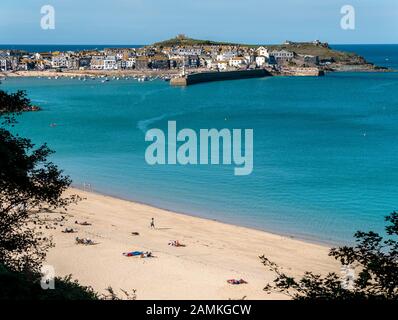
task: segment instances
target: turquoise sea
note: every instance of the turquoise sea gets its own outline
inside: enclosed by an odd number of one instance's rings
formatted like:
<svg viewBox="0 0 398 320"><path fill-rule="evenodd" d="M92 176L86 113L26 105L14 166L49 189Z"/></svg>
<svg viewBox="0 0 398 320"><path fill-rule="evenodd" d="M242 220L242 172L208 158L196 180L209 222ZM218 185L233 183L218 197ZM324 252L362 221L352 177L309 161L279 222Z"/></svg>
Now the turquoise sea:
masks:
<svg viewBox="0 0 398 320"><path fill-rule="evenodd" d="M8 79L1 84L0 88L11 91L25 89L34 102L43 108L43 112L23 114L15 129L23 136L31 137L36 144L47 142L56 152L52 159L71 176L76 187L90 182L95 191L146 203L167 209L315 241L337 244L351 241L354 231L360 229L382 231L384 223L383 217L398 207L398 73L333 73L320 78L306 77L299 78L280 77L209 83L182 88L175 88L160 80L144 83L133 80L124 80L102 83L98 80L80 81L76 79ZM234 176L232 166L182 166L178 165L148 166L144 158L145 149L144 132L150 128L166 128L168 120L176 120L178 129L185 128L254 128L254 172L248 176ZM341 49L358 52L374 63L398 68L398 45L362 46L335 46Z"/></svg>

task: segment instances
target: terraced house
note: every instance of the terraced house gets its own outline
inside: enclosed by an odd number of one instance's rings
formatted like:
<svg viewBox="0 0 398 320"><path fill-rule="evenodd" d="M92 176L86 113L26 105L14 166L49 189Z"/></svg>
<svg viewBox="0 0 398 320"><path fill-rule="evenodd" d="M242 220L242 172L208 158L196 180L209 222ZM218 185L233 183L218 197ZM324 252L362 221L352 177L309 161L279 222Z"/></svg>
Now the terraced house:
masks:
<svg viewBox="0 0 398 320"><path fill-rule="evenodd" d="M283 49L281 50L274 50L269 53L269 55L274 57L277 61L282 60L288 61L294 58L294 53Z"/></svg>
<svg viewBox="0 0 398 320"><path fill-rule="evenodd" d="M231 67L240 68L247 64L245 58L241 57L232 57L229 61L229 66Z"/></svg>
<svg viewBox="0 0 398 320"><path fill-rule="evenodd" d="M103 70L104 68L104 56L93 56L91 59L90 69L95 70Z"/></svg>
<svg viewBox="0 0 398 320"><path fill-rule="evenodd" d="M8 55L0 55L0 71L7 71L11 70L11 62Z"/></svg>
<svg viewBox="0 0 398 320"><path fill-rule="evenodd" d="M58 54L60 55L56 55L52 56L52 58L51 62L52 68L67 68L68 66L68 56L63 54Z"/></svg>
<svg viewBox="0 0 398 320"><path fill-rule="evenodd" d="M116 56L106 56L103 60L103 69L106 70L116 70L118 69L118 65L117 61Z"/></svg>
<svg viewBox="0 0 398 320"><path fill-rule="evenodd" d="M167 56L163 54L156 54L150 58L150 67L153 69L169 69L170 67L169 60Z"/></svg>
<svg viewBox="0 0 398 320"><path fill-rule="evenodd" d="M144 56L138 56L136 59L136 69L139 70L144 70L149 69L150 63L150 61L148 57Z"/></svg>

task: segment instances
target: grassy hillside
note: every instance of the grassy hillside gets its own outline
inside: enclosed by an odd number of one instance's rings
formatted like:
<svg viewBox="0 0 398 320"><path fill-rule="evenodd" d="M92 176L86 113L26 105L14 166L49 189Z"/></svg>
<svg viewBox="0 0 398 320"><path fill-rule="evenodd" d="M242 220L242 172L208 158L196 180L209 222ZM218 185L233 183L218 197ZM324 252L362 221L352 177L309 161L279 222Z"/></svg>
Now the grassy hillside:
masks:
<svg viewBox="0 0 398 320"><path fill-rule="evenodd" d="M203 40L188 38L184 36L177 36L177 37L159 42L153 44L153 46L163 47L180 46L200 46L219 45L239 45L235 43L221 42L220 42L208 40Z"/></svg>
<svg viewBox="0 0 398 320"><path fill-rule="evenodd" d="M311 43L295 43L293 44L276 45L264 46L271 50L278 49L278 50L283 49L294 52L298 54L318 56L322 59L328 59L333 58L336 62L356 64L363 64L367 61L362 57L354 53L345 52L341 51L334 50L327 46L316 45Z"/></svg>

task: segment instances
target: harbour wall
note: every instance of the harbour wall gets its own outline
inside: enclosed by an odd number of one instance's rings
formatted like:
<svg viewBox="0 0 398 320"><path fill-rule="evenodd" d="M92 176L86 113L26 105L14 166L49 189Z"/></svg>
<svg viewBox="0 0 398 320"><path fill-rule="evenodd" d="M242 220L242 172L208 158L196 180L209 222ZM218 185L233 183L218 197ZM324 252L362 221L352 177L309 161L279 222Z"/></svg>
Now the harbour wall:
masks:
<svg viewBox="0 0 398 320"><path fill-rule="evenodd" d="M231 80L245 79L250 78L258 78L262 77L271 76L271 73L266 70L262 69L255 69L253 70L244 70L232 71L210 72L206 72L189 74L184 77L180 77L171 79L170 84L176 86L186 86L199 83L218 81Z"/></svg>

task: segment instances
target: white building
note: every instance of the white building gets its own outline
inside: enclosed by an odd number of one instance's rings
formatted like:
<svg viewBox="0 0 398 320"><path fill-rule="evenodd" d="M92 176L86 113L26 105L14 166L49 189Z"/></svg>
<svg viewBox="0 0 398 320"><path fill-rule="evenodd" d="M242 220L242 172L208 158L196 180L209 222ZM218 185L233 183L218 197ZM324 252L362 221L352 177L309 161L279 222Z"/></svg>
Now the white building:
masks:
<svg viewBox="0 0 398 320"><path fill-rule="evenodd" d="M257 56L255 60L256 64L257 67L261 67L265 66L268 61L268 58L264 56Z"/></svg>
<svg viewBox="0 0 398 320"><path fill-rule="evenodd" d="M103 69L106 70L116 70L118 69L118 65L117 61L116 56L107 56L103 61L104 65Z"/></svg>
<svg viewBox="0 0 398 320"><path fill-rule="evenodd" d="M220 70L225 70L227 69L229 64L228 61L217 61L217 68Z"/></svg>
<svg viewBox="0 0 398 320"><path fill-rule="evenodd" d="M231 51L227 51L219 54L217 54L216 60L221 61L227 61L236 56L236 53Z"/></svg>
<svg viewBox="0 0 398 320"><path fill-rule="evenodd" d="M125 53L121 52L117 52L119 53L116 53L116 58L117 60L121 60L125 57Z"/></svg>
<svg viewBox="0 0 398 320"><path fill-rule="evenodd" d="M212 68L214 63L213 64L213 59L210 57L206 57L205 59L205 63L206 67L210 69Z"/></svg>
<svg viewBox="0 0 398 320"><path fill-rule="evenodd" d="M214 60L212 60L207 63L207 68L210 69L217 70L218 68L218 61Z"/></svg>
<svg viewBox="0 0 398 320"><path fill-rule="evenodd" d="M258 56L263 56L267 58L269 58L269 54L268 49L262 46L258 48L257 48L256 52Z"/></svg>
<svg viewBox="0 0 398 320"><path fill-rule="evenodd" d="M68 61L68 57L64 55L57 55L52 57L51 64L52 68L67 68Z"/></svg>
<svg viewBox="0 0 398 320"><path fill-rule="evenodd" d="M75 70L79 69L79 59L76 57L69 57L71 58L67 59L66 66L68 69L72 69Z"/></svg>
<svg viewBox="0 0 398 320"><path fill-rule="evenodd" d="M242 57L234 57L229 60L229 66L239 68L246 64L246 60Z"/></svg>
<svg viewBox="0 0 398 320"><path fill-rule="evenodd" d="M271 55L275 57L275 59L280 60L278 59L288 60L292 59L294 57L294 53L286 50L274 50L270 52L269 55Z"/></svg>
<svg viewBox="0 0 398 320"><path fill-rule="evenodd" d="M11 70L11 61L5 58L1 57L0 58L0 71L6 71Z"/></svg>
<svg viewBox="0 0 398 320"><path fill-rule="evenodd" d="M172 54L170 55L186 56L201 55L203 52L202 48L198 47L200 48L191 47L193 48L186 48L176 47L178 48L173 48L170 53Z"/></svg>
<svg viewBox="0 0 398 320"><path fill-rule="evenodd" d="M255 61L255 59L254 55L250 54L246 54L245 53L244 58L246 61L246 63L250 65L251 64Z"/></svg>
<svg viewBox="0 0 398 320"><path fill-rule="evenodd" d="M126 61L126 67L127 69L131 69L134 68L136 61L136 57L131 57L127 60Z"/></svg>

